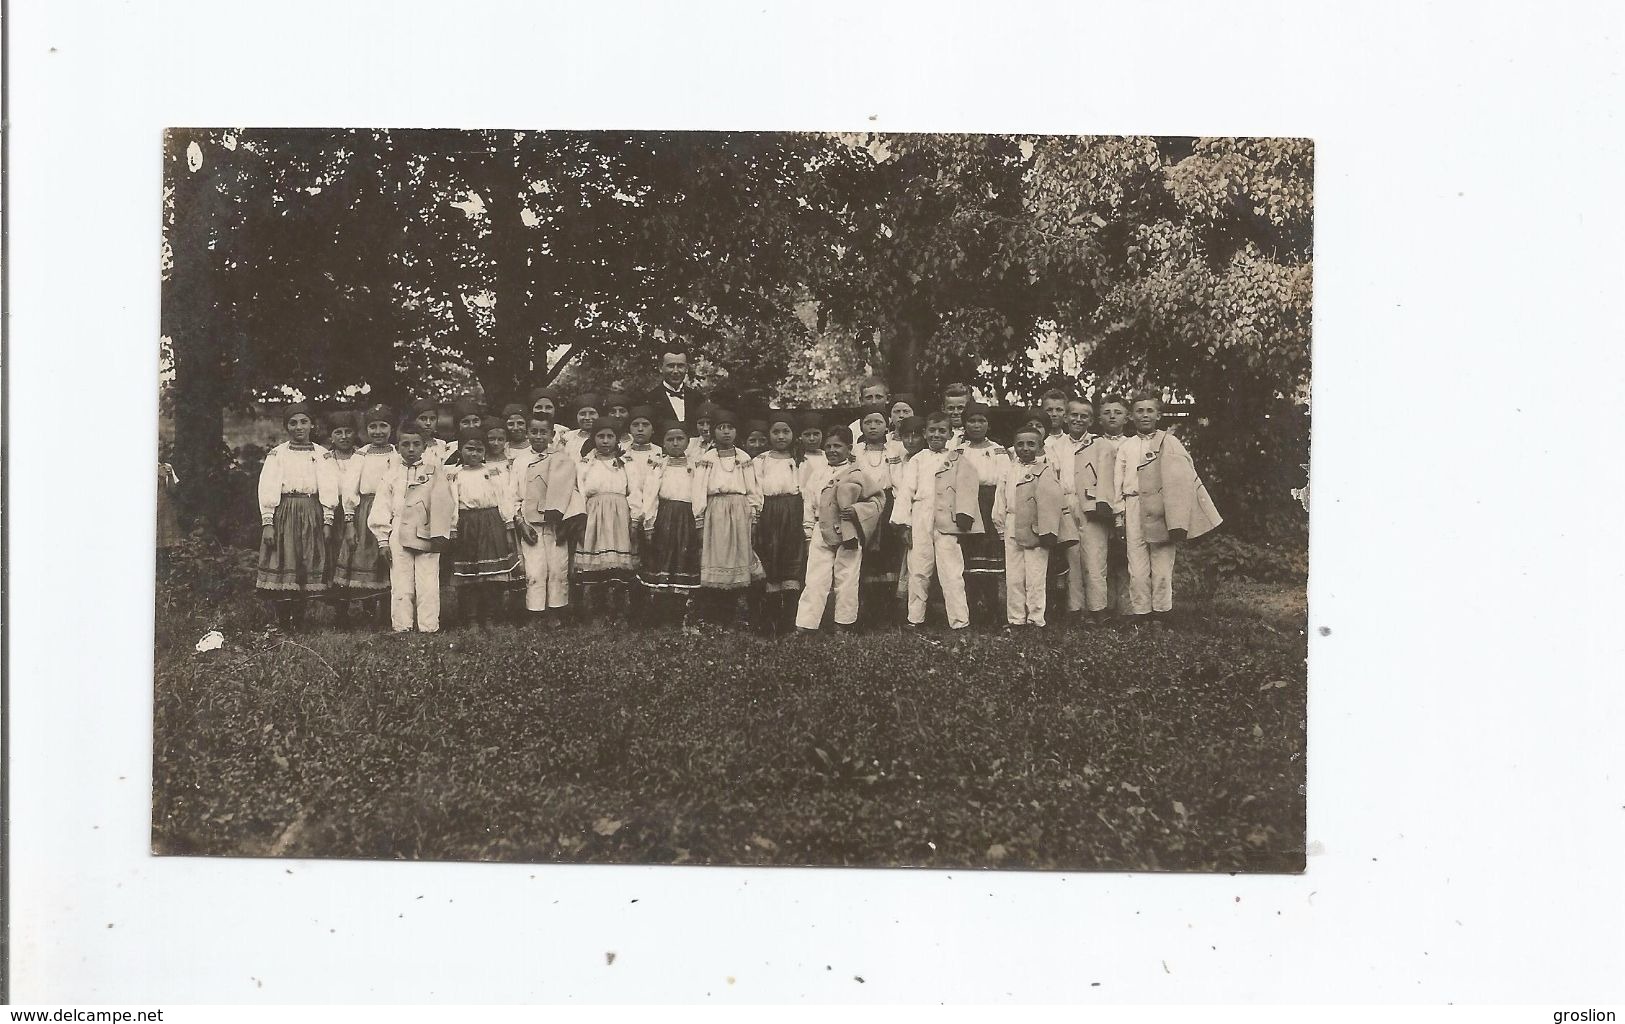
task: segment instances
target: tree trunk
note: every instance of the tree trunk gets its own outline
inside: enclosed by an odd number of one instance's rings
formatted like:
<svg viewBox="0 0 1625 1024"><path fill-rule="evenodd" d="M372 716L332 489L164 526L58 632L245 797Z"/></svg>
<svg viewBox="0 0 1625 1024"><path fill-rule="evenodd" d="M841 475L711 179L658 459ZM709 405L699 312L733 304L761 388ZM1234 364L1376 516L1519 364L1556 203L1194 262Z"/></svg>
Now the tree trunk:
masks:
<svg viewBox="0 0 1625 1024"><path fill-rule="evenodd" d="M937 325L937 318L928 301L916 298L904 303L899 309L893 324L893 331L879 368L893 393L910 393L919 396L922 383L930 383L922 372L923 358Z"/></svg>
<svg viewBox="0 0 1625 1024"><path fill-rule="evenodd" d="M161 323L172 344L174 363L174 466L181 482L176 493L177 512L185 526L201 525L214 532L220 528L226 466L223 441L223 414L227 374L220 339L225 329L220 316L220 281L207 243L229 214L229 202L213 187L222 176L217 162L225 151L204 134L175 131L166 136L165 174L174 194L174 216L169 238L173 266L161 292ZM195 141L204 154L204 165L195 172L188 168L187 149Z"/></svg>
<svg viewBox="0 0 1625 1024"><path fill-rule="evenodd" d="M545 367L531 365L537 359L533 347L535 324L531 309L530 287L535 275L530 265L530 240L521 218L523 179L514 146L499 141L489 163L486 178L492 194L484 197L491 218L496 302L494 313L495 327L488 368L482 368L481 377L491 398L504 398L520 392L532 377L545 371Z"/></svg>

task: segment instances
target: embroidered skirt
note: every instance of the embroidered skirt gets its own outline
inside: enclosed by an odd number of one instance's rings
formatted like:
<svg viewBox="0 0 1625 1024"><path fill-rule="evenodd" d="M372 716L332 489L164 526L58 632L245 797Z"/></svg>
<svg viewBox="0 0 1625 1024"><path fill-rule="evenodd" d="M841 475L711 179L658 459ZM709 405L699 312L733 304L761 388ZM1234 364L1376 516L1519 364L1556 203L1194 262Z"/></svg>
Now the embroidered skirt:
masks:
<svg viewBox="0 0 1625 1024"><path fill-rule="evenodd" d="M629 579L638 564L631 534L629 506L626 495L615 493L598 493L585 498L586 519L583 537L575 552L574 567L577 581L584 584Z"/></svg>
<svg viewBox="0 0 1625 1024"><path fill-rule="evenodd" d="M961 544L964 560L965 575L1002 576L1005 571L1003 541L994 527L992 512L997 490L996 486L984 484L978 488L978 501L985 533L961 535Z"/></svg>
<svg viewBox="0 0 1625 1024"><path fill-rule="evenodd" d="M335 523L341 532L333 581L333 586L362 590L384 591L390 587L389 567L380 556L378 542L366 522L374 501L374 494L362 494L360 498L353 523Z"/></svg>
<svg viewBox="0 0 1625 1024"><path fill-rule="evenodd" d="M763 578L762 566L752 547L749 499L744 494L719 494L708 497L703 533L700 566L700 583L702 587L718 589L741 589Z"/></svg>
<svg viewBox="0 0 1625 1024"><path fill-rule="evenodd" d="M803 530L803 497L799 494L767 495L755 534L754 550L762 565L768 592L800 589L806 562L806 546Z"/></svg>
<svg viewBox="0 0 1625 1024"><path fill-rule="evenodd" d="M884 505L880 519L864 550L860 579L865 583L877 582L894 583L898 580L905 550L902 544L899 530L889 525L894 503L894 495L889 489L885 494Z"/></svg>
<svg viewBox="0 0 1625 1024"><path fill-rule="evenodd" d="M459 585L473 583L509 583L524 577L517 549L499 510L492 508L460 509L458 515L457 536L453 544L453 582Z"/></svg>
<svg viewBox="0 0 1625 1024"><path fill-rule="evenodd" d="M647 533L641 560L639 577L643 585L657 591L684 593L700 585L700 546L699 531L695 527L691 502L660 498L652 536Z"/></svg>
<svg viewBox="0 0 1625 1024"><path fill-rule="evenodd" d="M274 514L272 540L261 545L255 585L257 589L275 592L282 596L294 597L300 594L324 592L327 588L326 578L329 564L328 534L323 522L323 509L316 495L284 493Z"/></svg>

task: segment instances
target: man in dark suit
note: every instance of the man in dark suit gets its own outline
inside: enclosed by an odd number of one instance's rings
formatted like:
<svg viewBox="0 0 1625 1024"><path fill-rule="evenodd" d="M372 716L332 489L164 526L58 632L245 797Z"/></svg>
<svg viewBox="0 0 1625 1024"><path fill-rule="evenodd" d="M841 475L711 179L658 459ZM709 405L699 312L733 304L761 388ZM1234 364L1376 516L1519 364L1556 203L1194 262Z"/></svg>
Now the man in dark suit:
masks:
<svg viewBox="0 0 1625 1024"><path fill-rule="evenodd" d="M702 397L693 393L688 380L688 356L682 349L675 348L662 353L660 360L660 387L650 398L649 403L660 414L686 424L697 411Z"/></svg>

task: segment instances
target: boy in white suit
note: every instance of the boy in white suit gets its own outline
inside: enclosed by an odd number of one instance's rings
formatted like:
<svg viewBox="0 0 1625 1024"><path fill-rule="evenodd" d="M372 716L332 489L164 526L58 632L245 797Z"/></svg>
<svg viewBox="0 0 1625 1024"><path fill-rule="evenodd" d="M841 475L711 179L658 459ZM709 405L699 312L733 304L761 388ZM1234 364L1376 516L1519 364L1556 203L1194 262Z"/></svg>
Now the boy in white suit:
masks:
<svg viewBox="0 0 1625 1024"><path fill-rule="evenodd" d="M445 469L439 462L424 459L427 436L413 419L401 425L396 442L400 460L379 484L367 523L389 565L391 594L391 625L394 632L438 632L440 624L440 555L455 524L455 506Z"/></svg>
<svg viewBox="0 0 1625 1024"><path fill-rule="evenodd" d="M1136 394L1130 412L1137 433L1123 442L1117 453L1114 485L1118 500L1112 503L1122 509L1128 559L1130 607L1134 616L1163 615L1172 610L1174 565L1179 544L1209 532L1222 522L1181 441L1159 427L1161 398L1152 392Z"/></svg>
<svg viewBox="0 0 1625 1024"><path fill-rule="evenodd" d="M925 436L927 447L904 464L897 487L891 521L904 530L908 575L908 625L912 629L923 627L931 577L934 572L939 579L950 629L958 630L969 626L969 612L965 589L963 556L959 536L982 531L977 472L959 451L945 448L951 432L949 416L943 411L926 416Z"/></svg>

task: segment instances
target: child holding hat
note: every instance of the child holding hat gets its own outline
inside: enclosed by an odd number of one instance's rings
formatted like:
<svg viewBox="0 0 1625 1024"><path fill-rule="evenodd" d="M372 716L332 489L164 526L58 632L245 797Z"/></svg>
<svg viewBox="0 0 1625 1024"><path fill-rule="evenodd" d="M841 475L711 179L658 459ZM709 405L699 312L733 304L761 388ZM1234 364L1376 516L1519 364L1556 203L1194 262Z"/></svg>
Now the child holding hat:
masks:
<svg viewBox="0 0 1625 1024"><path fill-rule="evenodd" d="M1136 433L1119 446L1115 468L1117 500L1111 504L1122 509L1128 562L1130 610L1134 616L1166 615L1173 605L1173 572L1179 544L1200 537L1223 522L1196 471L1190 455L1176 436L1159 428L1161 397L1152 391L1135 394L1130 414Z"/></svg>
<svg viewBox="0 0 1625 1024"><path fill-rule="evenodd" d="M835 599L834 620L837 633L855 627L859 608L859 582L866 538L881 525L883 494L868 489L867 480L849 458L851 434L847 427L835 425L824 432L825 467L813 474L808 482L814 493L804 508L803 530L809 546L806 580L797 608L796 623L799 634L817 633L832 593Z"/></svg>
<svg viewBox="0 0 1625 1024"><path fill-rule="evenodd" d="M559 618L569 603L570 532L586 513L578 489L578 463L555 443L551 412L539 411L530 413L527 426L530 447L515 456L511 469L515 531L525 576L524 607L551 629L559 625Z"/></svg>
<svg viewBox="0 0 1625 1024"><path fill-rule="evenodd" d="M1040 455L1047 433L1044 423L1027 421L1016 431L1014 447L1017 459L1009 464L997 487L992 519L1005 547L1007 619L1010 626L1045 626L1046 590L1051 549L1076 541L1059 475Z"/></svg>
<svg viewBox="0 0 1625 1024"><path fill-rule="evenodd" d="M424 458L430 433L415 417L403 421L397 436L398 461L385 473L365 521L378 544L380 562L388 569L390 588L390 625L395 632L438 632L440 625L441 550L447 545L455 521L456 505L449 486L450 469Z"/></svg>
<svg viewBox="0 0 1625 1024"><path fill-rule="evenodd" d="M908 581L907 621L911 628L923 627L931 578L935 575L942 591L950 629L962 629L970 625L964 582L961 536L974 534L982 528L978 504L978 477L961 452L945 448L952 431L947 413L938 411L926 417L927 449L909 460L899 478L891 522L901 530L907 549Z"/></svg>

